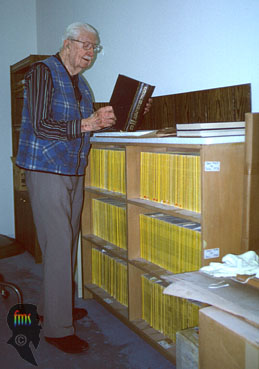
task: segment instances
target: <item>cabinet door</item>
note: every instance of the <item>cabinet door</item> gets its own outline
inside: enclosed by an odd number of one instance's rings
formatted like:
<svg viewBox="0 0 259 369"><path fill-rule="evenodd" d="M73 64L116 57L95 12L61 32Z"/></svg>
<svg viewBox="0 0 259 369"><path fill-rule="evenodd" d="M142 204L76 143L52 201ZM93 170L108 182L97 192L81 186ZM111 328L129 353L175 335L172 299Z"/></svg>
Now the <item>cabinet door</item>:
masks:
<svg viewBox="0 0 259 369"><path fill-rule="evenodd" d="M24 247L24 248L34 256L36 262L41 262L41 254L37 239L32 213L29 197L28 191L15 191L15 228L16 238Z"/></svg>

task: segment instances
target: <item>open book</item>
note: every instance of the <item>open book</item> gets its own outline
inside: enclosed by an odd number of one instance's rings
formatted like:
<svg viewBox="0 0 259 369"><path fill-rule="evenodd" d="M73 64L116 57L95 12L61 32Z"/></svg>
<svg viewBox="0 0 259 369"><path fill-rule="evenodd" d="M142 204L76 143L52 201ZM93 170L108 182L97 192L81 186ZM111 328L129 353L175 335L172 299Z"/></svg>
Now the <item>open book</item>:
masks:
<svg viewBox="0 0 259 369"><path fill-rule="evenodd" d="M98 132L94 133L94 137L114 137L139 138L155 138L171 136L176 136L176 129L173 127L167 127L169 128L164 128L156 130L139 130L132 132L119 131L109 132Z"/></svg>

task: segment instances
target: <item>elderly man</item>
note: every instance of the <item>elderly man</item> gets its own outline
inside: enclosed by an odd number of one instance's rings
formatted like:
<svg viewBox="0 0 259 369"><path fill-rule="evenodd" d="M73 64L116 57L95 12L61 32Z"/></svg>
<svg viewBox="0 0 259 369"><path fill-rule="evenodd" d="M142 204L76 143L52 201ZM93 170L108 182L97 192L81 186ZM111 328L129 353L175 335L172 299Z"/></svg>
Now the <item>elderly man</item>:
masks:
<svg viewBox="0 0 259 369"><path fill-rule="evenodd" d="M79 353L87 350L89 344L75 335L73 321L86 315L87 311L83 309L78 309L73 306L73 277L83 199L83 188L84 172L87 162L87 157L90 145L90 132L114 125L116 120L112 107L108 106L93 112L92 99L90 91L80 72L89 67L100 49L98 34L94 28L86 24L74 23L67 28L63 41L63 45L59 53L33 65L26 77L23 112L18 154L16 164L26 170L26 181L30 197L37 234L43 257L43 283L38 312L43 322L44 335L47 342L54 345L64 352Z"/></svg>

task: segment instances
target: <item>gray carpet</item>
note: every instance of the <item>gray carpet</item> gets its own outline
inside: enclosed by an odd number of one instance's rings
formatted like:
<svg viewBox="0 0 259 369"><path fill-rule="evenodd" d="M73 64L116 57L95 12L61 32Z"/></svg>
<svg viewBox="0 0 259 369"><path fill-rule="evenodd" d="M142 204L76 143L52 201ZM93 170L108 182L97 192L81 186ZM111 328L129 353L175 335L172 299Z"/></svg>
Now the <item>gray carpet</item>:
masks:
<svg viewBox="0 0 259 369"><path fill-rule="evenodd" d="M76 323L76 334L80 337L87 340L90 347L87 353L81 354L65 354L46 342L41 331L41 339L37 350L32 344L30 347L39 369L136 369L175 369L175 366L166 359L119 320L111 314L101 305L94 300L85 300L76 298L76 305L87 309L89 313L87 317ZM15 283L22 290L24 303L28 303L37 304L38 291L41 283L42 275L42 266L34 263L34 259L26 252L19 255L13 256L8 258L0 259L0 274L2 274L7 282ZM11 291L10 296L6 299L0 296L0 365L1 369L23 369L37 367L22 359L14 347L6 344L12 333L7 323L7 315L10 307L17 303L17 298L14 292Z"/></svg>

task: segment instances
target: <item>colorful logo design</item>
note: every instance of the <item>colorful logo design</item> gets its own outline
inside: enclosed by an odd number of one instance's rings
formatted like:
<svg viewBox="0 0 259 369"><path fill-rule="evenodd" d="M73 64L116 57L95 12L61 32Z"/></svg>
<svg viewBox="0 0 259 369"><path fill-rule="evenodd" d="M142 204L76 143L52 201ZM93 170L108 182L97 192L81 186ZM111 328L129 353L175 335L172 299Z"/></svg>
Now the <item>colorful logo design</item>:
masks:
<svg viewBox="0 0 259 369"><path fill-rule="evenodd" d="M7 343L13 346L17 351L22 358L27 361L36 366L37 364L34 357L30 347L31 341L35 348L39 346L40 336L39 338L41 327L36 306L32 304L17 304L12 307L9 311L7 318L7 322L9 327L12 331L12 336Z"/></svg>
<svg viewBox="0 0 259 369"><path fill-rule="evenodd" d="M31 325L31 313L27 314L23 314L17 309L14 313L14 327L22 325L20 326L22 326L25 325L23 326Z"/></svg>

